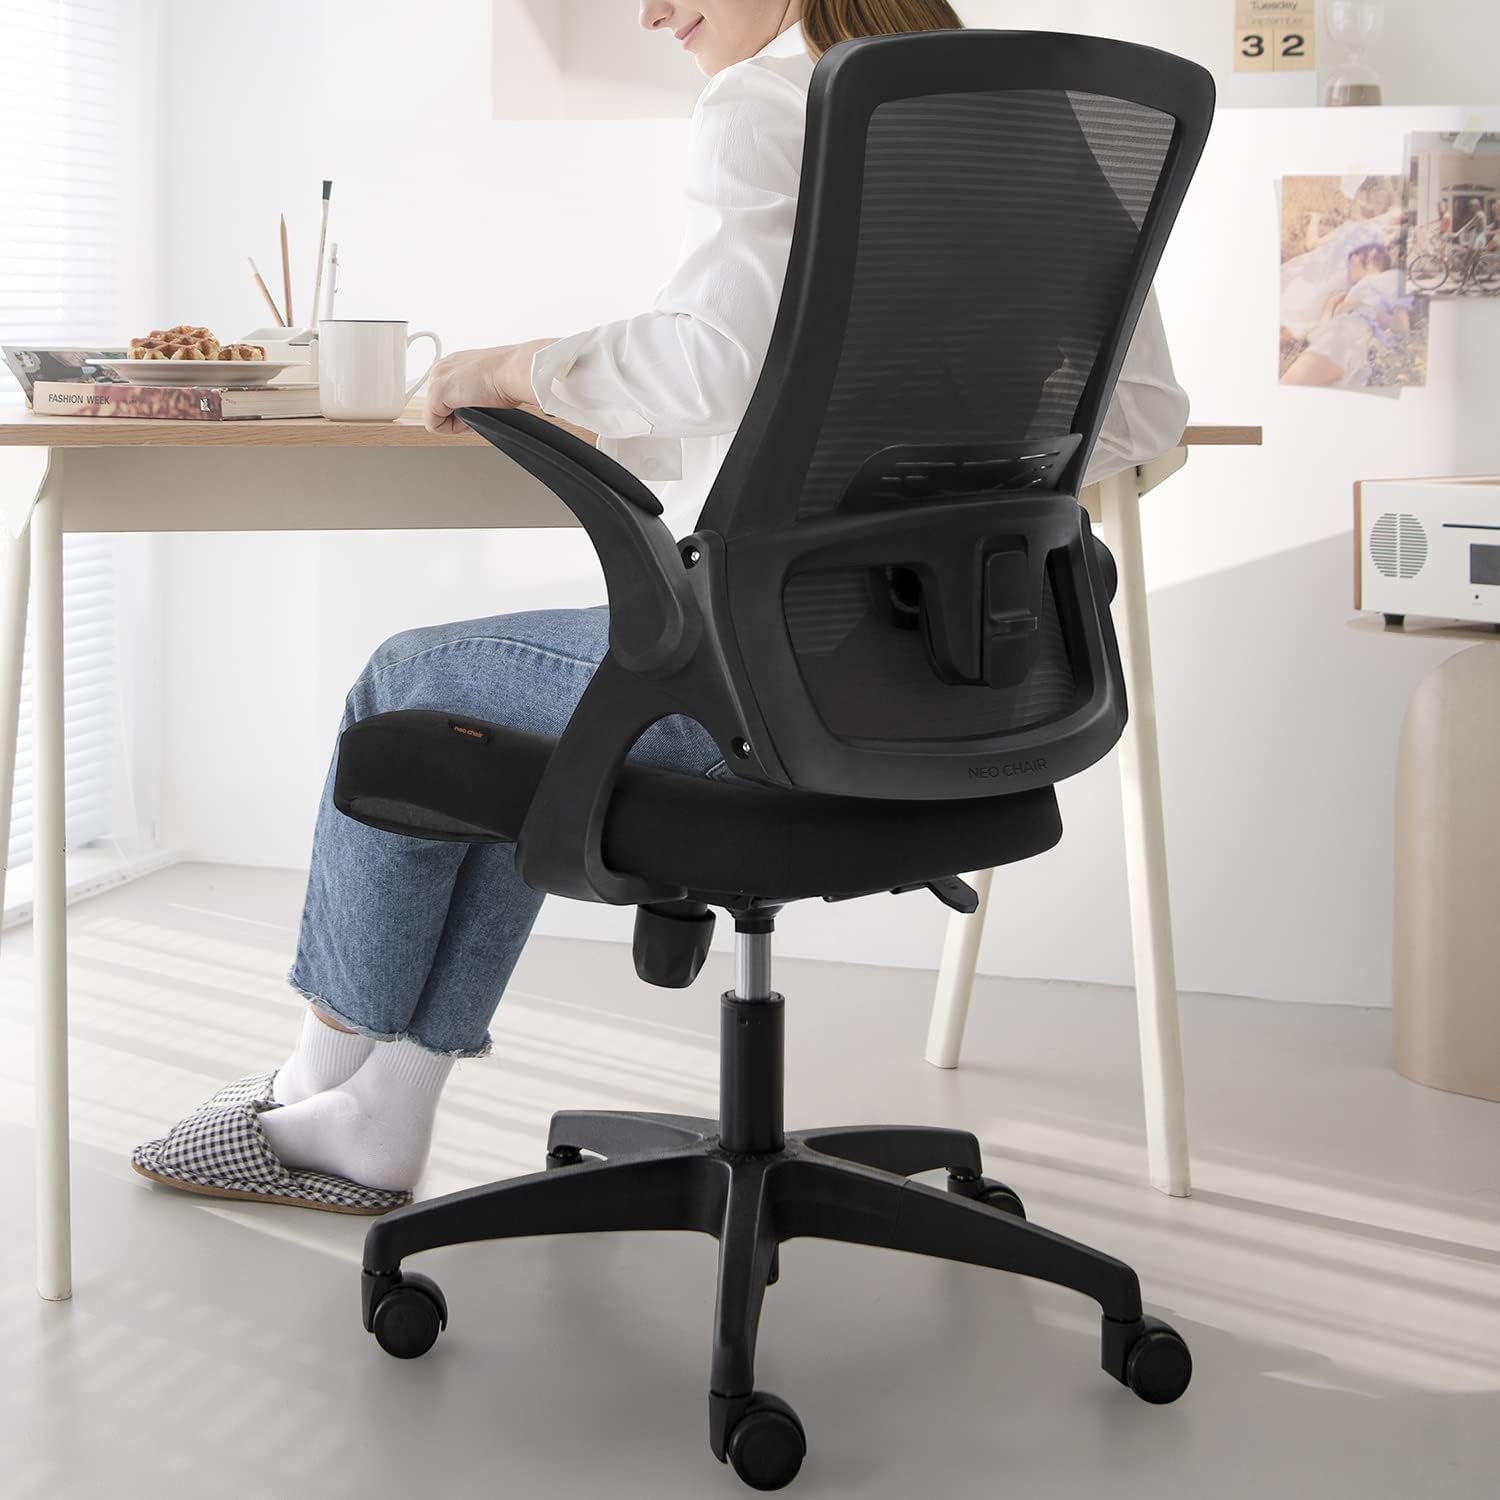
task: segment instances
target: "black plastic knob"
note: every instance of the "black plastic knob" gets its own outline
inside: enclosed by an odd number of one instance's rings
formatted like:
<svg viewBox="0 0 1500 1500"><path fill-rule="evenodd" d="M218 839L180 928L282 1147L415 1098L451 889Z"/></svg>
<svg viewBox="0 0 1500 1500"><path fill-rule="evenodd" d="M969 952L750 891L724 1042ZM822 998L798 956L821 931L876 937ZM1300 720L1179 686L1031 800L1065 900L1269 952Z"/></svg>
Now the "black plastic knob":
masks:
<svg viewBox="0 0 1500 1500"><path fill-rule="evenodd" d="M716 918L705 904L689 901L677 901L638 907L634 930L633 955L637 974L645 982L662 987L686 988L696 979L708 954Z"/></svg>

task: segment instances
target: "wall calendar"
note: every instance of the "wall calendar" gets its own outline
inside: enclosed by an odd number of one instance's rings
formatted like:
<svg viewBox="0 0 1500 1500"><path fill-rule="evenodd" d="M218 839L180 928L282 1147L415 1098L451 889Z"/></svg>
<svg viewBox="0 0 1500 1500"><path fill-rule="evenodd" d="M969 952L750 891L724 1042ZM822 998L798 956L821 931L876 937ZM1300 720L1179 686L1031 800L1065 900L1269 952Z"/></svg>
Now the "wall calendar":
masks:
<svg viewBox="0 0 1500 1500"><path fill-rule="evenodd" d="M1236 25L1234 41L1236 72L1287 72L1312 70L1316 64L1316 21L1314 0L1236 0Z"/></svg>

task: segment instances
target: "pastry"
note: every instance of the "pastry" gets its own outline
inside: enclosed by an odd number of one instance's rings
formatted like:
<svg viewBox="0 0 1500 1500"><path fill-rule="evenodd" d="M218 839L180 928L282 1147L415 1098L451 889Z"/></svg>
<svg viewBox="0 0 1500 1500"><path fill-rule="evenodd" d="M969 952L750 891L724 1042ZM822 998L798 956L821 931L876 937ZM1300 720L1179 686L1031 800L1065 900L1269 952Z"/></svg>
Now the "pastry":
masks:
<svg viewBox="0 0 1500 1500"><path fill-rule="evenodd" d="M208 329L189 325L179 325L169 330L154 330L144 337L130 340L129 355L130 359L213 360L220 357L220 344Z"/></svg>

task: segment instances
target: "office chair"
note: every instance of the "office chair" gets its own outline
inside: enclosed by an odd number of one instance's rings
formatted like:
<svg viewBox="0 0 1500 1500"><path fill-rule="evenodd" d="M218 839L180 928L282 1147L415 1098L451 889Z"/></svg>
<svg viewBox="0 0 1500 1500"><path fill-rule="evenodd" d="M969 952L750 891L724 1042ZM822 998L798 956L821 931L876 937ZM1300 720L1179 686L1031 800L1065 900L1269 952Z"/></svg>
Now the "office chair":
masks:
<svg viewBox="0 0 1500 1500"><path fill-rule="evenodd" d="M412 1205L372 1225L363 1256L364 1325L392 1355L422 1355L448 1321L442 1292L402 1262L431 1247L489 1239L595 1231L696 1230L720 1241L710 1394L711 1450L755 1489L778 1489L798 1473L807 1443L793 1408L753 1384L757 1323L785 1241L809 1235L989 1266L1073 1288L1101 1304L1103 1369L1150 1403L1176 1400L1192 1374L1185 1341L1143 1311L1136 1273L1116 1259L1030 1224L1015 1193L984 1175L977 1138L959 1130L871 1125L787 1132L783 1125L783 999L771 986L771 932L786 902L924 889L964 911L974 898L957 873L1034 857L1062 835L1053 785L1106 755L1127 717L1109 605L1115 574L1076 499L1131 334L1207 136L1215 97L1209 74L1180 58L1123 43L1061 35L967 31L859 40L829 50L811 84L800 206L784 292L763 376L693 536L674 542L651 492L611 460L552 425L518 412L464 409L461 419L555 491L586 529L602 561L610 603L609 650L561 737L547 738L434 710L383 713L341 736L334 801L345 814L378 828L429 839L514 842L522 877L544 892L637 907L634 958L642 978L669 987L690 984L707 954L715 906L735 919L738 978L721 1002L721 1117L586 1111L553 1116L544 1172ZM672 773L625 758L643 729L671 713L701 721L736 774L730 781ZM910 1179L946 1168L946 1191Z"/></svg>

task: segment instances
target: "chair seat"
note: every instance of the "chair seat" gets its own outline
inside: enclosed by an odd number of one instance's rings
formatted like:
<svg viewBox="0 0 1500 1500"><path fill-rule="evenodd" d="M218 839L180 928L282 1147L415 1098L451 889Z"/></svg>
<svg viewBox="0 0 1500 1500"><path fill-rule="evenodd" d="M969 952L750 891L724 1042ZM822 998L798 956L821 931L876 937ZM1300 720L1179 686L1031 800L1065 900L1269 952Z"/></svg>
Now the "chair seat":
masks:
<svg viewBox="0 0 1500 1500"><path fill-rule="evenodd" d="M606 862L617 872L680 886L697 898L730 907L749 897L778 901L866 894L1029 858L1054 846L1062 832L1052 788L987 799L929 802L832 797L669 771L627 761L621 772L606 821L603 846ZM549 737L433 711L409 710L375 716L350 727L340 739L334 798L338 810L368 826L423 839L474 843L515 841L557 741Z"/></svg>

